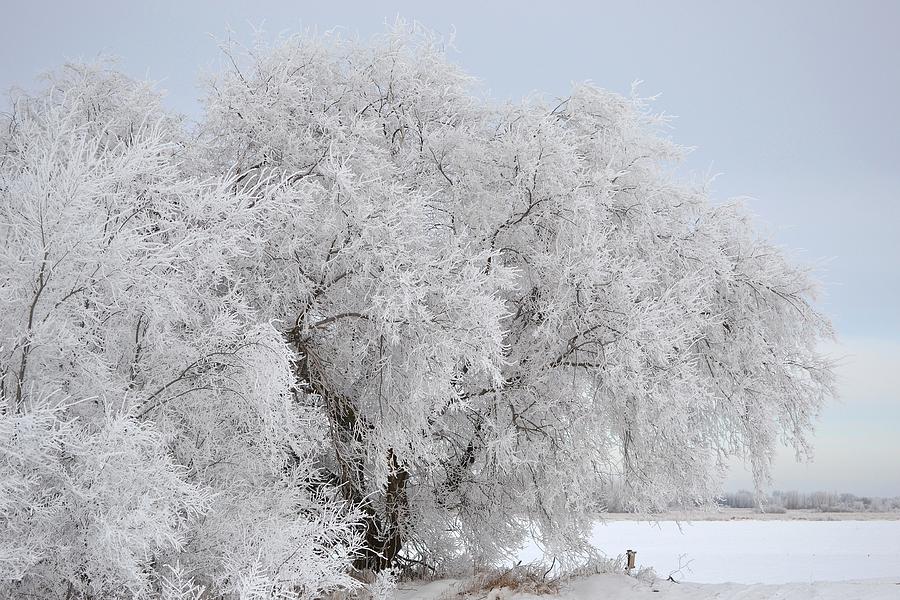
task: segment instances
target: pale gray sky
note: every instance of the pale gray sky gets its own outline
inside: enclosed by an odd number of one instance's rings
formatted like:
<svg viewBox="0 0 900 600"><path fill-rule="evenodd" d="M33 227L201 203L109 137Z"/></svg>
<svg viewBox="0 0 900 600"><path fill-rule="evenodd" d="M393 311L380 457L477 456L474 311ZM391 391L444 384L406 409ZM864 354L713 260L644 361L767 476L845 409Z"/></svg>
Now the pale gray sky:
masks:
<svg viewBox="0 0 900 600"><path fill-rule="evenodd" d="M821 276L826 288L822 306L835 320L847 358L840 371L843 402L826 410L816 439L817 460L810 465L795 465L784 455L776 470L776 487L900 495L900 170L900 2L885 0L845 2L817 1L732 3L719 1L645 2L551 2L530 8L526 2L434 2L184 1L130 2L82 0L75 2L4 2L0 27L0 88L33 84L35 75L68 59L92 59L102 52L117 55L128 74L158 80L169 92L168 105L193 117L199 116L197 75L220 61L212 35L221 37L230 26L239 38L250 39L253 24L273 33L339 26L364 36L382 31L384 22L400 15L446 33L456 29L456 61L481 78L497 99L515 99L534 91L564 96L573 82L588 80L613 91L628 92L633 80L643 80L643 94L660 94L656 108L678 116L672 135L677 142L697 147L685 166L697 172L721 173L714 186L717 199L743 196L776 240L796 250L800 259L814 264L827 259ZM749 483L739 470L728 479L730 488Z"/></svg>

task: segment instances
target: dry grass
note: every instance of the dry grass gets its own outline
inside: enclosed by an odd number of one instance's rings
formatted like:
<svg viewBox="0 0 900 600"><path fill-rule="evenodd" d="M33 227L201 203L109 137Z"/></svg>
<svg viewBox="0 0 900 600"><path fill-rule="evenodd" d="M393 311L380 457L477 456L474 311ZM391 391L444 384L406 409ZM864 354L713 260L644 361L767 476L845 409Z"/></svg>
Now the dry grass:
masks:
<svg viewBox="0 0 900 600"><path fill-rule="evenodd" d="M502 598L501 591L517 592L535 595L557 595L568 580L599 574L624 572L624 561L622 557L610 559L595 556L586 559L582 564L562 570L555 568L556 563L549 565L537 563L521 564L505 569L497 569L480 573L458 587L453 594L449 594L442 600L490 600ZM640 579L653 578L653 572L649 569L640 569L630 574Z"/></svg>
<svg viewBox="0 0 900 600"><path fill-rule="evenodd" d="M534 595L544 595L557 594L560 588L559 583L559 576L550 576L550 570L545 566L534 564L524 564L505 569L492 570L477 574L470 580L459 587L454 597L470 599L485 598L494 590L505 590L527 593Z"/></svg>
<svg viewBox="0 0 900 600"><path fill-rule="evenodd" d="M600 574L624 572L624 557L606 558L598 556L586 557L582 563L561 570L555 560L551 565L538 563L518 564L508 568L500 568L482 571L470 578L453 581L452 585L440 596L440 600L500 600L518 592L538 596L548 596L557 595L569 580ZM390 597L388 589L393 587L393 583L386 586L379 586L375 575L370 571L353 572L353 577L363 584L361 588L336 592L324 598L328 600L379 600ZM637 579L649 581L656 577L651 568L635 569L630 574ZM412 578L419 582L441 579L433 575L424 579ZM402 571L398 568L392 575L398 576ZM405 579L391 577L392 582Z"/></svg>

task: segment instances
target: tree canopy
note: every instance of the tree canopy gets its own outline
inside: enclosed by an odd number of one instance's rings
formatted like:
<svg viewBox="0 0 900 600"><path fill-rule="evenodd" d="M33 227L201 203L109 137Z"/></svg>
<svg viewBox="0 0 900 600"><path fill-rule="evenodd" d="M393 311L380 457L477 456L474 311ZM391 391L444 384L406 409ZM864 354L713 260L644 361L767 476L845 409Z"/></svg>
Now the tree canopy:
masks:
<svg viewBox="0 0 900 600"><path fill-rule="evenodd" d="M378 570L415 561L440 569L499 560L531 535L560 557L580 550L587 528L614 492L633 510L657 511L672 503L704 505L716 498L728 457L745 457L762 488L779 440L803 452L817 411L833 392L831 366L818 349L832 326L813 306L814 280L755 228L739 204L711 202L706 186L686 183L673 173L682 150L666 138L665 122L642 100L579 84L567 98L499 105L479 93L477 82L449 61L438 37L403 25L367 42L307 34L246 50L224 46L231 67L207 83L204 119L194 128L163 109L154 88L119 74L112 65L68 65L50 76L40 94L14 94L0 133L0 588L52 597L185 597L201 585L217 595L308 597L351 582L349 567Z"/></svg>

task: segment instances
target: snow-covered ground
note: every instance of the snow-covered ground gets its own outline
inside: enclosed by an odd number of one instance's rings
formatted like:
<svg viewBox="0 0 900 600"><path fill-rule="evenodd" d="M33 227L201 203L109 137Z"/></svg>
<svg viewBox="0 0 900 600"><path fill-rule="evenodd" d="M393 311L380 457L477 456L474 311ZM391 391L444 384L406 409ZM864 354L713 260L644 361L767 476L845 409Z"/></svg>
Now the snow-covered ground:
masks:
<svg viewBox="0 0 900 600"><path fill-rule="evenodd" d="M897 600L900 596L900 579L838 582L795 583L778 585L769 585L672 583L667 581L647 582L623 575L594 575L574 581L562 588L559 595L551 597L517 593L506 590L493 590L471 596L466 600L576 600ZM457 582L444 580L422 584L403 584L394 596L395 600L456 600Z"/></svg>
<svg viewBox="0 0 900 600"><path fill-rule="evenodd" d="M637 550L637 566L650 566L662 579L672 573L676 580L707 583L760 583L775 584L792 582L839 581L875 578L894 578L900 582L900 521L866 521L736 520L732 521L662 522L655 524L637 521L614 521L596 525L593 534L593 544L610 556L623 555L626 549ZM530 546L520 556L527 562L541 557L538 547ZM896 596L900 600L900 585Z"/></svg>
<svg viewBox="0 0 900 600"><path fill-rule="evenodd" d="M638 550L637 565L653 567L659 579L651 582L616 574L593 576L572 581L561 589L558 600L714 600L900 600L900 520L842 520L830 521L792 520L789 514L781 520L710 520L679 523L664 520L657 524L628 520L611 521L597 525L593 533L593 543L610 556L623 555L626 549ZM422 584L402 584L396 596L397 600L451 600L457 597L458 582L445 580ZM532 600L536 596L495 589L473 596L483 600ZM522 551L521 558L526 561L540 559L540 550L534 545ZM670 572L679 583L665 581Z"/></svg>

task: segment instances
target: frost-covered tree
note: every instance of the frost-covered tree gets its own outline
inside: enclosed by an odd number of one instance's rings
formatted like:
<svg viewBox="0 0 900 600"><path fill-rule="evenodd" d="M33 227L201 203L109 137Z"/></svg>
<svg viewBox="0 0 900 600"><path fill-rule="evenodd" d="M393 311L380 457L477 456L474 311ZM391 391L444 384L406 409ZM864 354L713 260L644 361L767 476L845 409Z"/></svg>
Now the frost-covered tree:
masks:
<svg viewBox="0 0 900 600"><path fill-rule="evenodd" d="M480 95L475 81L448 61L440 41L427 32L402 24L370 42L307 34L245 51L226 46L230 68L209 82L205 117L194 133L162 109L153 90L102 67L67 67L52 77L42 95L15 94L0 135L0 590L50 597L312 597L328 588L351 585L349 567L380 569L414 560L449 569L462 558L482 563L498 560L531 534L557 553L579 550L587 526L608 500L642 510L714 501L728 456L749 458L760 487L766 482L774 446L782 439L804 453L813 418L831 392L831 368L816 349L831 325L813 309L811 277L756 231L740 206L710 203L706 189L680 182L671 172L682 151L664 137L664 122L642 101L579 85L559 102L536 98L500 107Z"/></svg>
<svg viewBox="0 0 900 600"><path fill-rule="evenodd" d="M233 68L210 83L202 132L193 156L199 171L211 177L232 170L237 189L268 190L258 245L242 264L253 309L277 324L297 355L296 376L306 384L306 406L328 417L327 445L319 455L323 488L334 486L361 514L367 544L355 564L379 569L402 559L449 561L462 555L490 561L532 534L555 550L575 547L612 482L622 482L626 503L635 510L713 501L728 456L749 458L759 486L766 482L775 444L780 438L803 452L814 415L833 390L831 369L816 348L831 326L812 306L813 282L754 227L740 206L711 203L704 187L682 184L670 170L682 151L663 136L664 123L642 101L579 85L562 101L530 100L500 107L479 96L473 80L447 60L439 39L403 23L370 43L309 34L247 51L226 47Z"/></svg>
<svg viewBox="0 0 900 600"><path fill-rule="evenodd" d="M0 514L0 592L4 594L78 598L143 597L161 591L173 570L214 592L266 598L278 593L309 593L346 583L345 566L356 545L351 512L334 496L310 494L300 483L314 476L308 456L319 444L315 431L318 417L297 404L291 354L280 333L249 306L238 265L255 246L256 196L223 177L200 180L179 169L186 146L181 124L161 111L156 93L102 66L68 66L51 77L40 95L15 94L0 134Z"/></svg>

